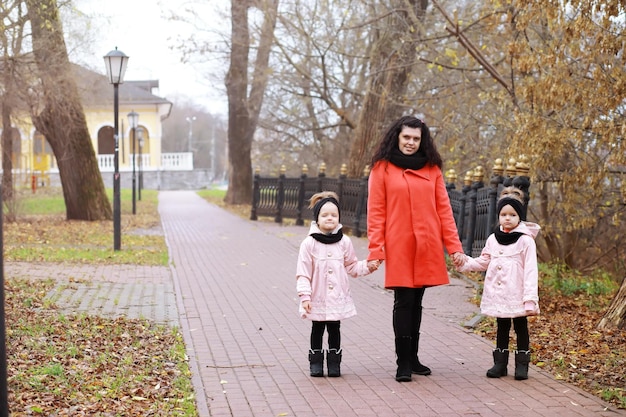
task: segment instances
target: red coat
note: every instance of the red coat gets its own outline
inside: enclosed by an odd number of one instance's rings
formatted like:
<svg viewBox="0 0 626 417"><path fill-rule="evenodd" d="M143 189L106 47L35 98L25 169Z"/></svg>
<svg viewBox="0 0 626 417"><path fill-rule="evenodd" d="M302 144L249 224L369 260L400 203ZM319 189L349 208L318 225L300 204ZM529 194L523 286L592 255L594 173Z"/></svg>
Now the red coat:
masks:
<svg viewBox="0 0 626 417"><path fill-rule="evenodd" d="M444 244L449 254L463 251L459 238L442 173L438 167L426 166L418 170L403 169L386 161L379 161L371 170L368 187L368 228L369 250L368 260L379 259L385 260L385 288L402 287L414 288L450 284L444 254Z"/></svg>

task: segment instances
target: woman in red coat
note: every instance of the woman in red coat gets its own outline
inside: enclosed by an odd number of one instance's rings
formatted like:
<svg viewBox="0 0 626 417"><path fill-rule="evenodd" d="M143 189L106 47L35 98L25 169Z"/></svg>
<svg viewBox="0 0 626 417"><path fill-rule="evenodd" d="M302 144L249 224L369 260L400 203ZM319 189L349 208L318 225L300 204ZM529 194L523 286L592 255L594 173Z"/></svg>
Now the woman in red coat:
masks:
<svg viewBox="0 0 626 417"><path fill-rule="evenodd" d="M394 290L393 322L397 360L396 380L400 382L412 381L411 374L430 375L432 370L420 363L418 356L419 341L422 316L422 299L426 287L449 284L444 248L451 254L455 265L461 265L464 257L442 173L442 160L430 136L428 128L424 122L414 116L403 116L389 127L372 159L368 188L368 217L369 260L386 261L385 274L385 288Z"/></svg>

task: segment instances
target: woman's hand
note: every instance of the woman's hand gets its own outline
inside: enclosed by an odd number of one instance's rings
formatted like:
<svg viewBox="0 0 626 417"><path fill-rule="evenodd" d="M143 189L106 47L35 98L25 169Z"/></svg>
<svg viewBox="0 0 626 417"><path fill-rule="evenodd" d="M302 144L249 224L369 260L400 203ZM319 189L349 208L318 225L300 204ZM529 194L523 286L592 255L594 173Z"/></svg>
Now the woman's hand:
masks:
<svg viewBox="0 0 626 417"><path fill-rule="evenodd" d="M452 258L455 268L459 268L463 266L466 262L466 255L461 252L457 252L452 254Z"/></svg>
<svg viewBox="0 0 626 417"><path fill-rule="evenodd" d="M380 265L380 261L378 260L371 260L367 262L367 266L369 271L372 272L376 271L379 267Z"/></svg>

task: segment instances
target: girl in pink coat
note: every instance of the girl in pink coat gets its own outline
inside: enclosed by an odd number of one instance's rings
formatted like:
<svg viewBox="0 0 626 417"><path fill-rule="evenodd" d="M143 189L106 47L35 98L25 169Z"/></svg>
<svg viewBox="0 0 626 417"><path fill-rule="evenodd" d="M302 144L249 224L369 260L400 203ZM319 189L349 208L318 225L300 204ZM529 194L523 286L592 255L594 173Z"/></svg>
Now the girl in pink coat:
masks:
<svg viewBox="0 0 626 417"><path fill-rule="evenodd" d="M486 271L481 302L481 313L497 318L497 347L493 352L494 366L487 371L487 377L494 378L506 376L509 356L509 336L512 320L517 339L517 349L515 353L515 380L528 380L528 365L530 361L529 336L527 316L539 314L538 295L538 272L535 239L540 229L539 225L526 221L526 210L520 197L521 191L511 193L511 189L506 189L497 203L499 228L489 236L480 256L476 258L467 257L464 265L458 268L459 271Z"/></svg>
<svg viewBox="0 0 626 417"><path fill-rule="evenodd" d="M324 376L323 363L324 356L322 348L324 331L328 330L328 342L327 361L329 377L339 377L342 352L340 345L340 320L356 315L356 310L349 286L349 276L355 277L369 274L379 268L379 261L358 261L352 242L348 236L343 235L337 196L334 192L322 192L313 195L310 201L314 220L311 224L309 234L300 245L296 274L297 278L296 288L300 299L299 310L302 318L312 320L309 355L310 375L316 377Z"/></svg>

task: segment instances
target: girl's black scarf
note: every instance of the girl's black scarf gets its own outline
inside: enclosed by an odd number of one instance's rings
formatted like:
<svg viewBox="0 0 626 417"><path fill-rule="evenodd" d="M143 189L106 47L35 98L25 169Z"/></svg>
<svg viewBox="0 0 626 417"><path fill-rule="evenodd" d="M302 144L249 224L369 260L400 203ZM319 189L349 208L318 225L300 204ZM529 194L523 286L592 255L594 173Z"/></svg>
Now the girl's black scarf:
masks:
<svg viewBox="0 0 626 417"><path fill-rule="evenodd" d="M494 233L495 237L499 244L504 245L510 245L518 241L520 237L524 235L523 233L519 232L514 232L506 233L499 229L498 227Z"/></svg>
<svg viewBox="0 0 626 417"><path fill-rule="evenodd" d="M393 164L401 168L406 169L418 170L422 168L427 164L428 160L425 154L420 150L412 155L406 155L401 152L398 147L394 147L391 152L389 157L389 161Z"/></svg>
<svg viewBox="0 0 626 417"><path fill-rule="evenodd" d="M322 243L327 244L332 244L341 241L343 234L342 230L340 229L337 233L333 234L313 233L311 235L314 239Z"/></svg>

